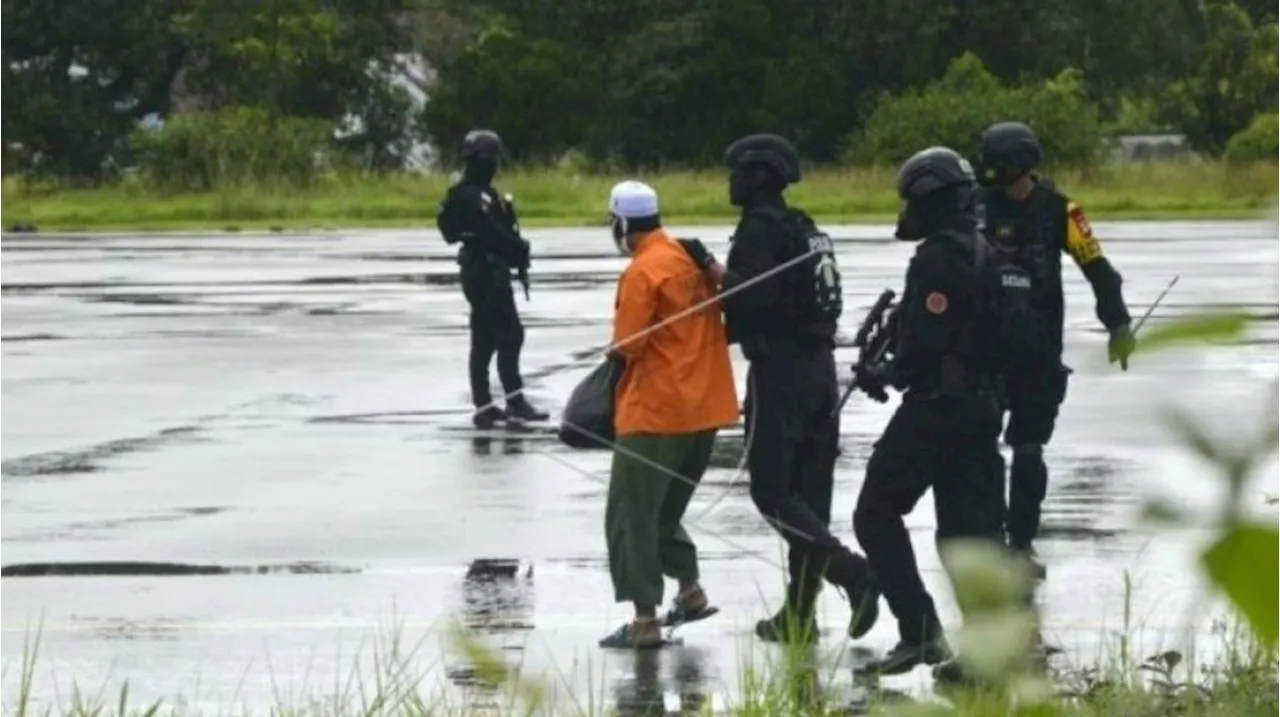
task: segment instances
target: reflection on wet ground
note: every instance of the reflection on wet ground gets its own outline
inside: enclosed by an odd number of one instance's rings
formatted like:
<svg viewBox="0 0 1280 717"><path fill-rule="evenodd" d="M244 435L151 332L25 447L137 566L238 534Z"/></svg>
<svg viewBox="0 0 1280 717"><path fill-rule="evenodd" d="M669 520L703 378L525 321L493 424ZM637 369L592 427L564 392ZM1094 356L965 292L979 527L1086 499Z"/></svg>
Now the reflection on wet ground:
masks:
<svg viewBox="0 0 1280 717"><path fill-rule="evenodd" d="M456 689L448 704L503 710L510 698L494 685L495 666L444 639L454 624L496 656L498 670L540 680L577 705L608 703L622 714L687 714L755 699L744 675L778 664L778 652L754 639L750 626L781 600L783 548L750 504L741 425L723 430L686 522L699 547L704 582L721 615L679 630L680 646L632 655L601 651L595 641L628 617L628 606L613 604L601 531L610 453L566 449L551 426L474 431L466 377L466 313L449 250L436 237L408 231L363 234L175 236L4 236L3 282L3 647L5 666L20 658L25 632L42 619L42 667L33 686L40 705L56 698L56 682L109 687L127 679L138 699L187 695L188 705L223 712L228 703L275 704L279 691L326 693L307 677L322 662L339 674L368 663L367 645L389 631L401 633L429 678L423 690ZM1097 226L1137 315L1176 272L1182 277L1150 325L1205 307L1238 307L1251 316L1250 336L1234 345L1139 359L1126 375L1107 366L1088 286L1068 268L1067 362L1077 370L1048 455L1052 477L1039 549L1050 570L1039 597L1047 634L1077 664L1098 658L1126 608L1143 623L1137 640L1155 647L1180 638L1181 617L1196 595L1194 552L1204 537L1194 530L1154 533L1134 521L1142 501L1157 494L1201 510L1221 494L1202 466L1171 447L1154 414L1169 405L1189 406L1218 432L1249 431L1258 396L1277 374L1276 232L1271 225L1223 222L1196 225L1129 223ZM518 304L528 326L524 362L529 394L554 410L598 360L591 350L608 340L615 278L624 263L599 229L536 230L532 297ZM820 607L824 640L788 686L857 714L871 693L919 697L930 682L924 669L869 687L852 678L853 666L892 645L898 635L889 615L856 647L841 639L847 607L828 590ZM836 227L848 309L838 358L853 359L847 336L881 288L899 286L910 247L887 239L887 227ZM850 517L871 447L893 408L854 397L844 413L832 524L844 541L854 542ZM933 505L927 495L907 520L923 574L949 626L959 622L933 544ZM728 229L699 228L697 234L722 256ZM1260 492L1277 490L1274 463L1255 477ZM746 368L734 351L740 396ZM5 669L6 691L18 671Z"/></svg>

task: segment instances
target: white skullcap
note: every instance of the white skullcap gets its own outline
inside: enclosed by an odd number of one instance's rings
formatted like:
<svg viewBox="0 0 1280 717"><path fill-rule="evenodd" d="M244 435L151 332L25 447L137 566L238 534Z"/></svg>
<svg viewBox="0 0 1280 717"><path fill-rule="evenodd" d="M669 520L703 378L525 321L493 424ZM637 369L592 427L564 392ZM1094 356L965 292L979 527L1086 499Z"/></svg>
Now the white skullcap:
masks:
<svg viewBox="0 0 1280 717"><path fill-rule="evenodd" d="M609 212L618 216L629 219L655 216L659 214L658 196L655 190L645 183L633 180L628 180L616 184L610 192Z"/></svg>

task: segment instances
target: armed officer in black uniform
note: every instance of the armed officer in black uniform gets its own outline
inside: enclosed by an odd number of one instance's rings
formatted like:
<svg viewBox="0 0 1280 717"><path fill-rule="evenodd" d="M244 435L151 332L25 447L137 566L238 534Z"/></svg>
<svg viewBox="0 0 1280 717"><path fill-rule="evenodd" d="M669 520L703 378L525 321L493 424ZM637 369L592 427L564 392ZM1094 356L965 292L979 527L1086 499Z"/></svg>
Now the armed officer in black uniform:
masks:
<svg viewBox="0 0 1280 717"><path fill-rule="evenodd" d="M898 193L905 202L895 235L901 240L921 242L909 265L897 317L897 339L891 362L867 367L854 380L871 397L886 401L885 384L905 390L901 402L873 450L854 515L855 530L890 608L898 620L900 642L883 658L867 666L867 672L898 675L921 663L938 664L952 656L933 601L921 579L903 518L929 488L933 487L939 547L956 538L988 539L1003 546L1003 462L998 443L1002 420L996 389L1008 358L1026 352L1035 318L1028 308L1029 278L1016 267L990 261L990 247L978 231L973 201L974 175L968 161L948 147L934 147L919 152L904 163L897 176Z"/></svg>
<svg viewBox="0 0 1280 717"><path fill-rule="evenodd" d="M1037 561L1031 544L1037 533L1048 480L1042 450L1052 437L1060 405L1066 394L1068 370L1062 363L1064 310L1061 254L1069 254L1091 285L1096 301L1096 315L1109 333L1108 356L1125 370L1136 343L1130 329L1130 316L1121 292L1122 279L1104 255L1079 205L1057 190L1051 182L1033 172L1043 157L1040 141L1027 125L1017 122L998 122L983 131L977 167L978 182L986 188L979 193L980 216L985 234L996 246L1010 250L1018 264L1033 275L1032 306L1040 313L1043 329L1038 358L1026 372L1008 377L1006 398L1009 417L1004 439L1013 451L1009 490L1007 528L1010 545L1024 556L1040 578L1045 568Z"/></svg>
<svg viewBox="0 0 1280 717"><path fill-rule="evenodd" d="M832 242L804 212L786 206L783 189L801 179L799 155L787 139L767 133L743 137L726 149L730 201L743 211L724 267L698 241L682 241L692 257L727 289L754 282L723 299L729 341L738 343L750 364L745 404L751 498L761 513L788 543L789 580L786 603L775 616L757 622L756 635L767 641L803 642L816 639L815 602L823 578L847 592L853 611L848 633L856 639L871 629L878 615L877 592L865 558L843 545L829 530L835 463L838 451L839 417L833 411L839 399L833 351L836 323L842 311L842 295Z"/></svg>
<svg viewBox="0 0 1280 717"><path fill-rule="evenodd" d="M470 307L470 338L469 375L473 402L477 409L472 421L479 428L490 428L498 421L508 418L533 421L546 419L549 415L533 407L524 396L519 359L525 333L515 303L512 281L516 277L524 283L527 297L527 274L530 264L530 245L521 236L510 196L502 197L492 186L502 148L501 139L493 131L478 129L467 133L463 142L464 171L459 182L450 187L437 215L437 225L448 244L461 244L458 256L463 290ZM500 381L507 397L505 411L492 401L489 383L489 366L496 350Z"/></svg>

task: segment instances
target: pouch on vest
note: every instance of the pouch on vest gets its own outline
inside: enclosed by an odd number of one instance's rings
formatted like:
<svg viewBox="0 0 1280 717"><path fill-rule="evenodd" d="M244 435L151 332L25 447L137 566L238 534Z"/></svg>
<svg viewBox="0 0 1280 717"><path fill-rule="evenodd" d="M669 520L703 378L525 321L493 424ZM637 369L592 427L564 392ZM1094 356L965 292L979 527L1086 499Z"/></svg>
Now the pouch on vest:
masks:
<svg viewBox="0 0 1280 717"><path fill-rule="evenodd" d="M442 235L446 244L451 245L457 244L463 240L465 229L461 224L454 198L454 190L450 189L444 200L440 202L436 219L438 228Z"/></svg>
<svg viewBox="0 0 1280 717"><path fill-rule="evenodd" d="M615 392L625 369L625 359L611 356L590 373L574 388L562 413L562 422L558 432L559 441L573 448L588 449L610 449L615 436L614 422Z"/></svg>
<svg viewBox="0 0 1280 717"><path fill-rule="evenodd" d="M797 321L834 324L840 318L843 308L843 296L840 273L836 261L833 242L830 236L819 228L806 214L798 210L782 210L772 207L763 207L753 211L784 224L794 243L796 256L817 252L786 273L791 276L788 284L794 287L793 294Z"/></svg>

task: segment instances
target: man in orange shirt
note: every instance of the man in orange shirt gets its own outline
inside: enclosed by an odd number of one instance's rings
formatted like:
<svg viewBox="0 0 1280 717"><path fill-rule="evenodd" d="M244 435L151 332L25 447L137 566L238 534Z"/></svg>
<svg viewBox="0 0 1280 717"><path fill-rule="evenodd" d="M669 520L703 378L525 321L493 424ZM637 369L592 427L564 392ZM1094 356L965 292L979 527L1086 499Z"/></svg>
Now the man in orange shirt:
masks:
<svg viewBox="0 0 1280 717"><path fill-rule="evenodd" d="M718 428L736 423L739 412L727 341L714 286L681 246L661 226L656 191L641 182L627 181L614 186L609 200L614 242L633 258L619 279L613 334L614 350L627 361L615 398L615 443L605 520L610 569L616 601L634 603L635 617L599 642L602 647L646 648L663 645L662 627L706 618L715 612L699 583L696 547L680 523L694 491L708 465ZM672 607L661 620L656 611L663 598L664 574L677 580L680 586Z"/></svg>

